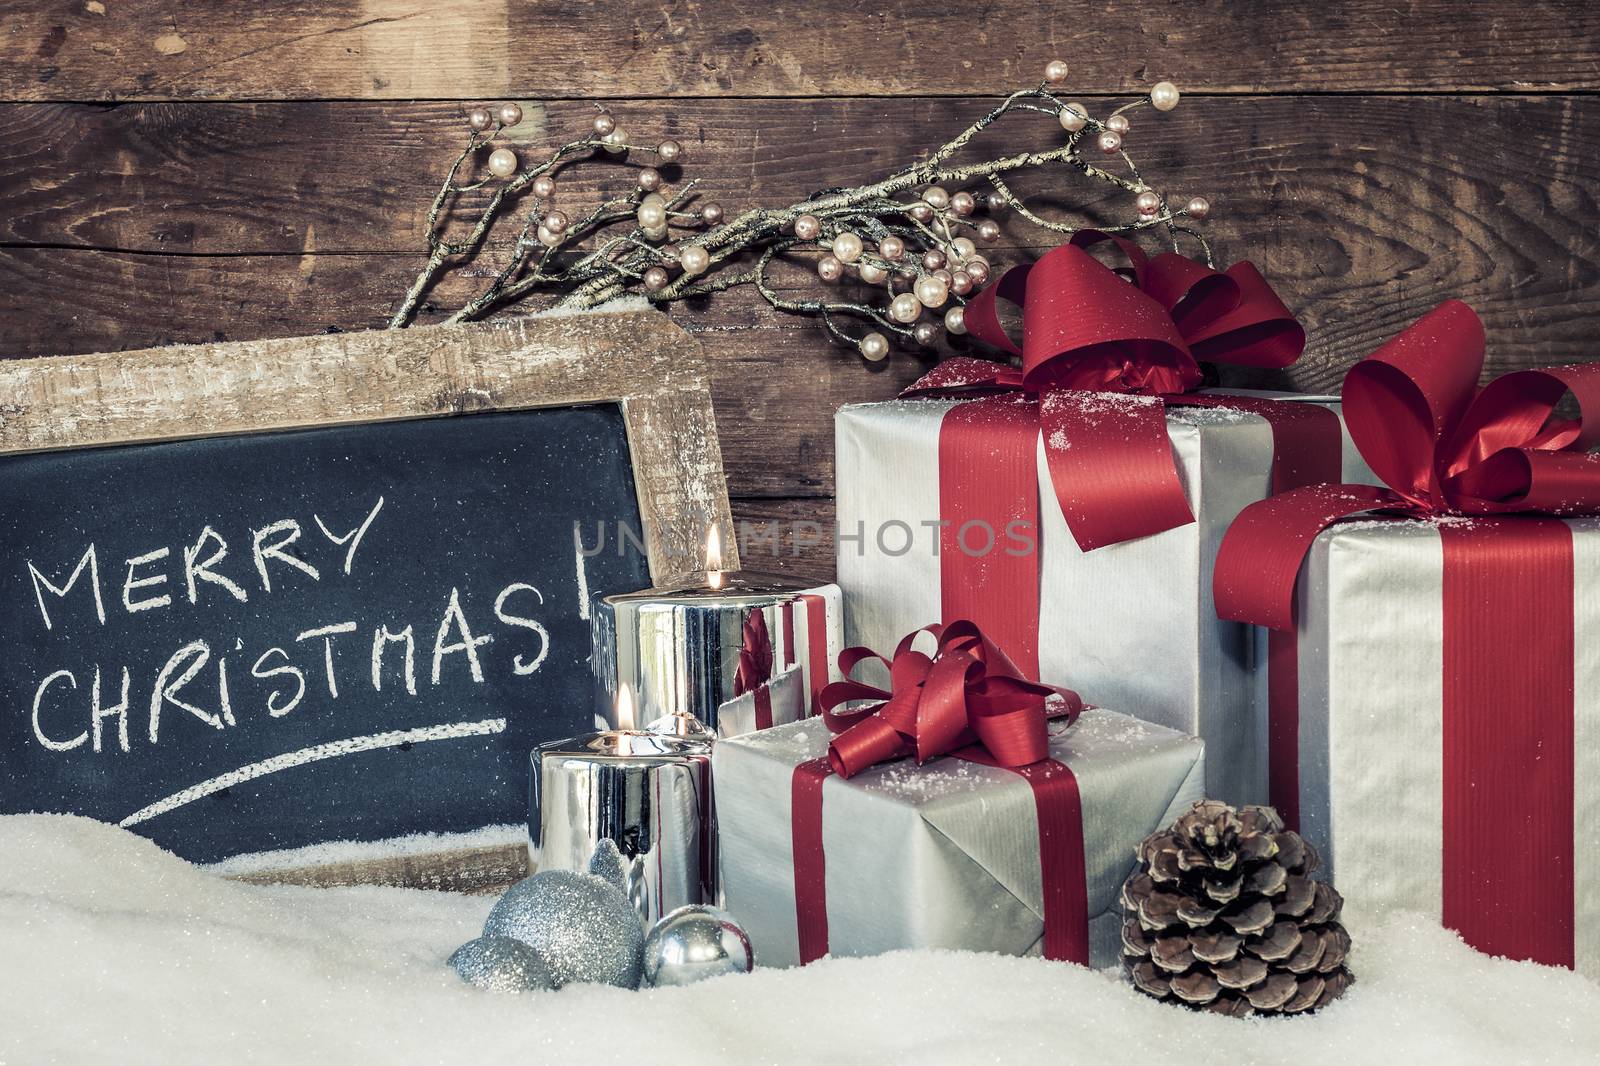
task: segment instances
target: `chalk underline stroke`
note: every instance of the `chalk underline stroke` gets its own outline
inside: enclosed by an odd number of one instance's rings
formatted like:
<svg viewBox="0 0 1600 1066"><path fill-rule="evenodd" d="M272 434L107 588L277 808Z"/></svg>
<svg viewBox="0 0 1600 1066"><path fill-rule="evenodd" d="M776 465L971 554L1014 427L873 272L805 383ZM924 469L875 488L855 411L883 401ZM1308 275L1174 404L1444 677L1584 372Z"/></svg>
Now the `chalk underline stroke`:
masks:
<svg viewBox="0 0 1600 1066"><path fill-rule="evenodd" d="M153 803L124 818L118 825L123 828L129 828L224 789L280 771L327 759L409 744L502 733L507 727L507 718L498 718L472 722L462 722L380 733L325 743L282 754L206 780Z"/></svg>

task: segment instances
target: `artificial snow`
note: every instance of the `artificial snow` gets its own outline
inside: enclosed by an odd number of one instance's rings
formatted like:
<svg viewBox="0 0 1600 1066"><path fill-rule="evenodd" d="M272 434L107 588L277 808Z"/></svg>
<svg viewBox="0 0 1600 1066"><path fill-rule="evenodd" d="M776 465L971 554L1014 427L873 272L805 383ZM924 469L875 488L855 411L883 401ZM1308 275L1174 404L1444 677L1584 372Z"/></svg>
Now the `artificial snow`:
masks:
<svg viewBox="0 0 1600 1066"><path fill-rule="evenodd" d="M698 1066L937 1064L1320 1064L1600 1063L1600 986L1567 971L1485 958L1421 918L1352 923L1357 983L1346 998L1313 1018L1238 1021L1149 1002L1112 975L1034 959L938 952L905 952L647 992L581 985L554 993L503 995L466 987L444 964L450 952L478 934L494 898L374 887L322 889L242 884L186 863L125 830L69 816L0 816L0 1065L96 1064L382 1063Z"/></svg>

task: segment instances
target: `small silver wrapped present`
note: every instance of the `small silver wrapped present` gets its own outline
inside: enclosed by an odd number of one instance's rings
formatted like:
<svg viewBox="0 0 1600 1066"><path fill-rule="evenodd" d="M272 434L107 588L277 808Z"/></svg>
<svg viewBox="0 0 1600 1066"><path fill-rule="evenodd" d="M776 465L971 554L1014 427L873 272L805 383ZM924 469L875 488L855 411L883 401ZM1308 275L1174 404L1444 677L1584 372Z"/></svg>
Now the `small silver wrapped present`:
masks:
<svg viewBox="0 0 1600 1066"><path fill-rule="evenodd" d="M824 954L863 957L902 948L942 948L1062 957L1103 967L1116 961L1119 939L1118 889L1134 865L1136 845L1203 795L1204 745L1192 737L1103 709L1089 709L1074 724L1050 723L1050 758L1018 772L951 754L918 766L908 760L878 764L847 779L818 770L832 737L823 719L816 719L719 742L712 757L718 796L718 838L725 906L745 924L761 966L791 966ZM1042 788L1075 790L1076 817L1066 824L1042 798ZM1049 950L1050 937L1076 944L1069 953ZM1080 883L1066 883L1052 871L1075 870Z"/></svg>

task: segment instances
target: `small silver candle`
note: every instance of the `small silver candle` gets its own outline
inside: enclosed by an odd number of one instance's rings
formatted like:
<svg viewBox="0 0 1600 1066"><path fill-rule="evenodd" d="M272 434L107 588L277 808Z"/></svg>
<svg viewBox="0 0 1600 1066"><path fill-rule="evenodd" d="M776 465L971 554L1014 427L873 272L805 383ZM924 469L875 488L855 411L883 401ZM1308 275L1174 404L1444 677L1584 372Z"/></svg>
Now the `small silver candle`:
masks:
<svg viewBox="0 0 1600 1066"><path fill-rule="evenodd" d="M825 677L839 635L839 594L836 586L806 586L779 575L719 570L715 529L708 539L708 569L671 585L628 593L596 595L591 601L592 657L598 708L611 707L620 685L627 685L636 696L642 722L672 716L697 719L714 734L723 735L718 718L719 706L771 679L788 666L805 661ZM815 629L826 646L813 653L808 645ZM796 624L797 607L803 620Z"/></svg>
<svg viewBox="0 0 1600 1066"><path fill-rule="evenodd" d="M605 840L614 843L624 887L646 925L679 906L716 900L716 878L709 770L710 737L689 727L675 734L623 727L541 745L532 752L530 831L539 869L589 870L598 850L606 862ZM618 715L631 725L626 692L619 699Z"/></svg>

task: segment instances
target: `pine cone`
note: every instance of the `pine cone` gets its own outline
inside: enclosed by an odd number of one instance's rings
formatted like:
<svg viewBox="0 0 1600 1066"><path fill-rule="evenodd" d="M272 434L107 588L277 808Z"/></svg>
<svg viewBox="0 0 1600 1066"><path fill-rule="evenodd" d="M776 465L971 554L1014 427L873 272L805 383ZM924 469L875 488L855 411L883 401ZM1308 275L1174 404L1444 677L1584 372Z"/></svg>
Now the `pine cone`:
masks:
<svg viewBox="0 0 1600 1066"><path fill-rule="evenodd" d="M1126 916L1122 931L1124 967L1137 988L1154 997L1229 1015L1299 1013L1319 1009L1343 994L1354 979L1345 964L1352 940L1337 919L1344 901L1330 885L1310 878L1319 863L1317 852L1296 833L1285 830L1280 816L1271 807L1247 806L1237 811L1221 802L1200 801L1170 827L1147 838L1138 849L1140 865L1122 888L1122 901Z"/></svg>

